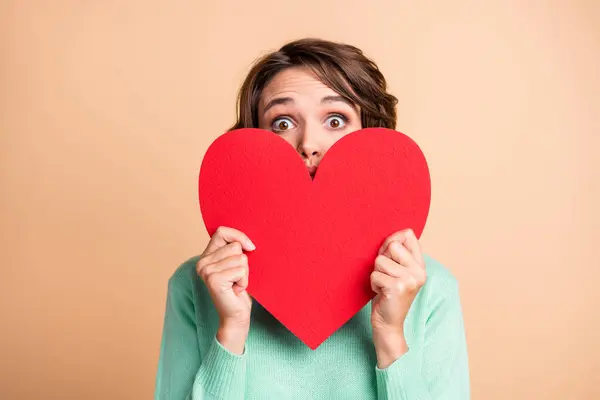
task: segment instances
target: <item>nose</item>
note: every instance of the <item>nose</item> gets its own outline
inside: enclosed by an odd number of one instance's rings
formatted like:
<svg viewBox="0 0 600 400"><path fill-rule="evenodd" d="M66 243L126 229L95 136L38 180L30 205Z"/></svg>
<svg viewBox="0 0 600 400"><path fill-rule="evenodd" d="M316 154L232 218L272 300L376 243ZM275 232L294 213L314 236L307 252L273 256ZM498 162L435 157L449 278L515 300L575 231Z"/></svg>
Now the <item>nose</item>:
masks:
<svg viewBox="0 0 600 400"><path fill-rule="evenodd" d="M321 153L317 150L308 149L304 147L299 151L303 158L310 160L314 159L318 159L321 157Z"/></svg>
<svg viewBox="0 0 600 400"><path fill-rule="evenodd" d="M302 157L304 159L309 161L309 164L314 165L318 164L323 155L326 150L324 144L320 138L319 132L314 129L306 129L303 133L299 141L297 151Z"/></svg>

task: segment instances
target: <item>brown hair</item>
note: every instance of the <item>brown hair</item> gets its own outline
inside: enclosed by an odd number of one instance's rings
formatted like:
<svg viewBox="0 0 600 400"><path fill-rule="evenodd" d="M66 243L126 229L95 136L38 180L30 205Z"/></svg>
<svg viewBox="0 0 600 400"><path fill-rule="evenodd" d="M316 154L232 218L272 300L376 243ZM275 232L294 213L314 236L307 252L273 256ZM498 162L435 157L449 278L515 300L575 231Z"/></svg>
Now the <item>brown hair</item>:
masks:
<svg viewBox="0 0 600 400"><path fill-rule="evenodd" d="M258 104L263 89L276 74L289 67L308 67L322 82L348 101L360 107L362 127L383 127L395 129L397 117L395 107L398 101L396 97L388 93L386 80L375 63L364 55L361 50L351 45L312 38L306 38L287 43L277 51L267 54L256 61L249 72L238 93L237 106L237 122L229 129L250 128L258 128Z"/></svg>

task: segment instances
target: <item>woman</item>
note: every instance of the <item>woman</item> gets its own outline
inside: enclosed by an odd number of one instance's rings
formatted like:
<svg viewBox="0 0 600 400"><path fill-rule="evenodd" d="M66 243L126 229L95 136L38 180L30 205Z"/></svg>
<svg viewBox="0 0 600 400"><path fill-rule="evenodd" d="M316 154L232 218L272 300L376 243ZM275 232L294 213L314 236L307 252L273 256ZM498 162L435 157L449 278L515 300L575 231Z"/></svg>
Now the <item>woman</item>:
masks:
<svg viewBox="0 0 600 400"><path fill-rule="evenodd" d="M384 242L374 263L370 283L377 297L315 350L311 350L291 334L245 292L251 273L244 251L251 252L256 248L244 233L225 226L214 234L203 253L182 264L170 279L156 390L156 399L361 399L470 399L467 350L457 281L447 269L423 253L418 240L410 230L394 233ZM386 91L386 81L376 65L355 47L316 39L293 41L259 60L251 70L241 88L238 100L238 121L232 128L256 127L271 131L292 145L305 162L308 171L313 177L326 151L341 137L362 128L377 127L395 128L397 99Z"/></svg>

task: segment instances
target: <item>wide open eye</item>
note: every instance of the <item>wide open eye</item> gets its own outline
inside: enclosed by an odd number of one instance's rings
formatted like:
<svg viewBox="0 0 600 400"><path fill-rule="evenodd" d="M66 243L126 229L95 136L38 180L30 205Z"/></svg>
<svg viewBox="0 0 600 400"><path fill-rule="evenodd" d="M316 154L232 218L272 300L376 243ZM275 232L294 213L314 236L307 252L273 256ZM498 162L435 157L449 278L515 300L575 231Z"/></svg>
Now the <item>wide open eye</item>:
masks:
<svg viewBox="0 0 600 400"><path fill-rule="evenodd" d="M345 126L347 122L347 118L342 115L338 114L329 117L326 121L326 126L327 128L336 129L342 129L340 128L346 127Z"/></svg>
<svg viewBox="0 0 600 400"><path fill-rule="evenodd" d="M271 129L275 132L283 132L293 128L295 126L291 119L286 117L282 117L274 120L271 126Z"/></svg>

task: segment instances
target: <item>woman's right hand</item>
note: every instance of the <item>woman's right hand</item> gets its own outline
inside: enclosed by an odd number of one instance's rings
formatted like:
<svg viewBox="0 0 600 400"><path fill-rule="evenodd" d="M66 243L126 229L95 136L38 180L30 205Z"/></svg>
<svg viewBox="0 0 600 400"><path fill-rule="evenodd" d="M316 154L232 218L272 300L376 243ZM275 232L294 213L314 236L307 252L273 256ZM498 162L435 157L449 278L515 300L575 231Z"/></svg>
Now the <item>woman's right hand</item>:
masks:
<svg viewBox="0 0 600 400"><path fill-rule="evenodd" d="M242 251L255 251L255 246L246 235L235 229L224 227L219 227L211 238L205 250L200 257L196 267L198 275L205 283L220 318L217 339L225 348L237 354L242 354L243 352L250 325L250 316L252 300L246 290L248 283L249 270L247 257Z"/></svg>

